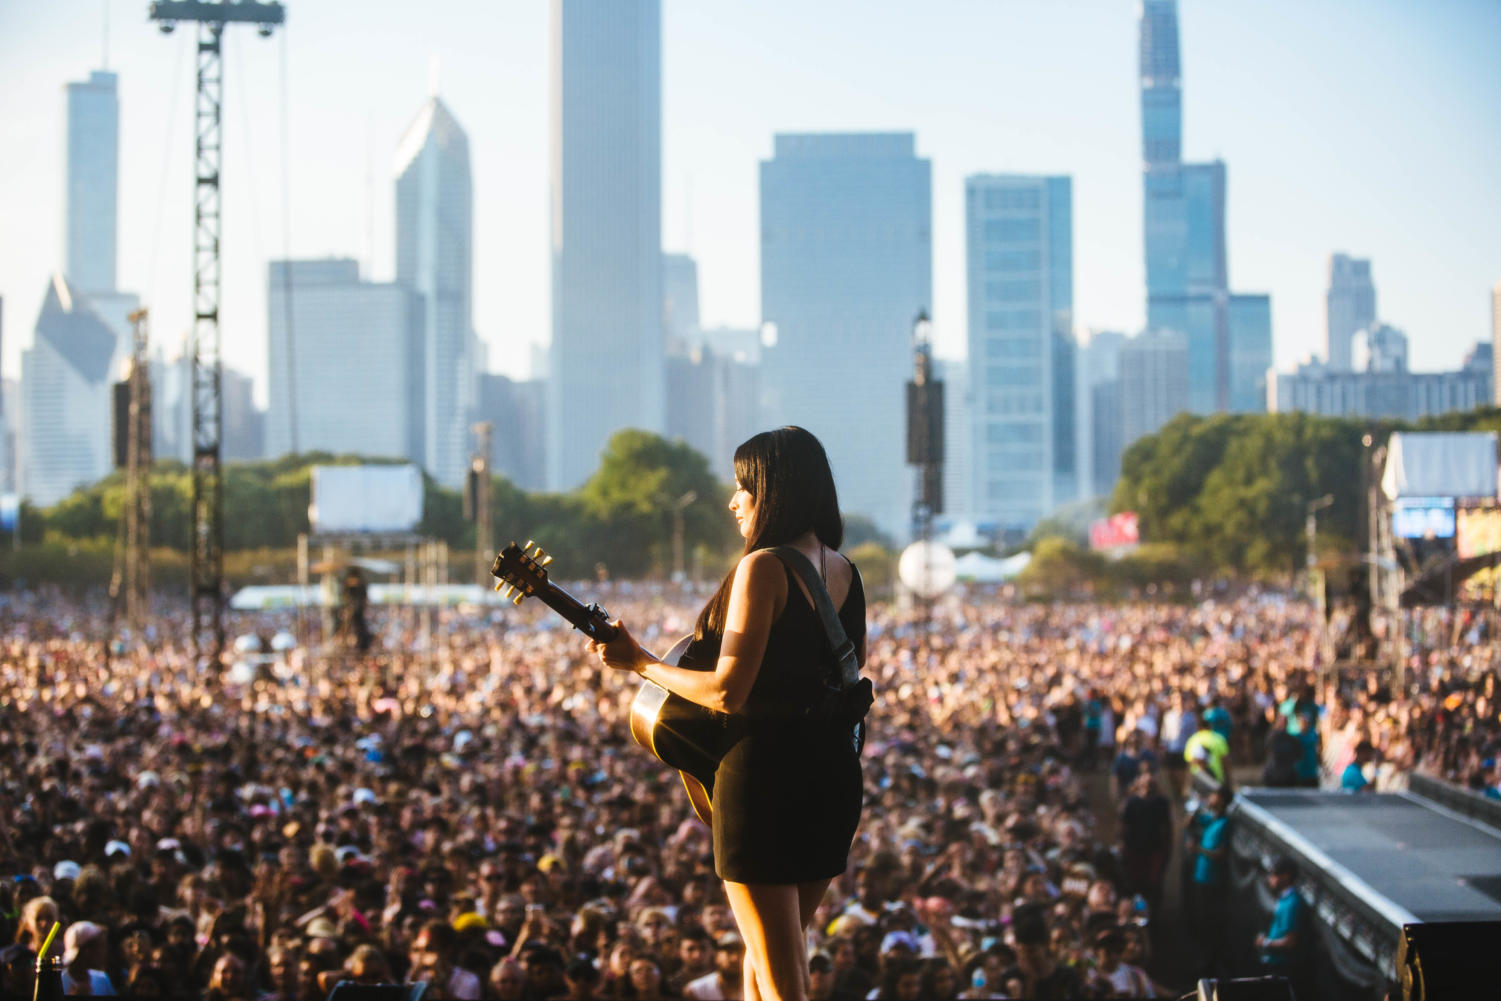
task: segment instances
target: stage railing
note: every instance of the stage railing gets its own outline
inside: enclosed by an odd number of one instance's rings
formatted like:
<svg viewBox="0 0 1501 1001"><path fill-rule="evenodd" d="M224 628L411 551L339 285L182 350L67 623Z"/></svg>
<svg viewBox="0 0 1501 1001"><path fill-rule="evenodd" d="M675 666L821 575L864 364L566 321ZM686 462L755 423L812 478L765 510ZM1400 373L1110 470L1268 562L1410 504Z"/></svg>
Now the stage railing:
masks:
<svg viewBox="0 0 1501 1001"><path fill-rule="evenodd" d="M1501 830L1501 801L1490 799L1450 782L1428 775L1412 773L1408 781L1408 791L1412 794L1486 825L1497 830Z"/></svg>

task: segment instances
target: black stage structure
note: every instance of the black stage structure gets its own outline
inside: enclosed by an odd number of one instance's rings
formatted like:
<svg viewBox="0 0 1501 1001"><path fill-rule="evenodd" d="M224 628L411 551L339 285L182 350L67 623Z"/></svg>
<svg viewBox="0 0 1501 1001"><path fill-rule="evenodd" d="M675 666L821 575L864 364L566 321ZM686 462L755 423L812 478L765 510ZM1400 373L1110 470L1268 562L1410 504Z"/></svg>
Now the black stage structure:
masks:
<svg viewBox="0 0 1501 1001"><path fill-rule="evenodd" d="M1339 791L1246 788L1238 791L1231 808L1230 940L1242 950L1234 958L1236 969L1254 969L1257 961L1251 946L1257 932L1265 930L1275 903L1264 879L1272 857L1284 854L1298 862L1298 888L1316 916L1315 977L1320 998L1372 1001L1388 996L1401 997L1404 927L1444 924L1451 928L1496 928L1496 942L1501 945L1501 829L1415 793L1352 794ZM1470 958L1495 964L1497 956Z"/></svg>

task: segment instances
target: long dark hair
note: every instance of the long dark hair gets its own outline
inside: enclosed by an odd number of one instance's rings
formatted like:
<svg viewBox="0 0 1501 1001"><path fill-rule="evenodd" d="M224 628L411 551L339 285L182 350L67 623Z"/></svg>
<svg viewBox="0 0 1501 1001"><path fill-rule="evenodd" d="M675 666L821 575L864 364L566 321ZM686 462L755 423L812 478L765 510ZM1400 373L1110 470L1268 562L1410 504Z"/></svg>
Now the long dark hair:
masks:
<svg viewBox="0 0 1501 1001"><path fill-rule="evenodd" d="M824 545L837 550L843 542L843 524L832 473L824 447L811 432L793 425L757 434L740 445L733 456L736 481L755 500L755 511L742 555L758 549L789 543L811 530ZM695 638L722 635L730 589L735 573L733 566L697 620Z"/></svg>

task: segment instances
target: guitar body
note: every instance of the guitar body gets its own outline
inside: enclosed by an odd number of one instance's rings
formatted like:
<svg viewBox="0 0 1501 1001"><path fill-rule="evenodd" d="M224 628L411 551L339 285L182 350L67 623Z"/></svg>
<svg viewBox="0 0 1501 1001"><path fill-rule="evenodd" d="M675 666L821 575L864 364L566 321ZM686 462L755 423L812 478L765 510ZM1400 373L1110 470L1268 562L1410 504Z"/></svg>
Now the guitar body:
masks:
<svg viewBox="0 0 1501 1001"><path fill-rule="evenodd" d="M661 761L679 771L694 811L705 824L711 823L714 775L721 759L743 734L743 727L738 719L708 709L681 697L650 681L644 681L632 704L630 726L633 739ZM682 658L692 637L684 637L662 658L663 662L695 670L711 670L713 665L697 665Z"/></svg>

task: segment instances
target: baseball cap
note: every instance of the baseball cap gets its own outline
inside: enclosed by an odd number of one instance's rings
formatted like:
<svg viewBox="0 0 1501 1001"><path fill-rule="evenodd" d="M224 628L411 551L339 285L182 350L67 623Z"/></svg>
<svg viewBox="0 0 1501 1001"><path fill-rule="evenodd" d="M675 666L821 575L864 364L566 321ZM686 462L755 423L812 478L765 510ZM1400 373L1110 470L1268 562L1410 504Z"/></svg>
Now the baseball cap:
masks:
<svg viewBox="0 0 1501 1001"><path fill-rule="evenodd" d="M64 933L64 947L63 962L65 966L74 963L83 949L96 939L105 934L105 929L99 925L88 921L78 921L69 926Z"/></svg>

